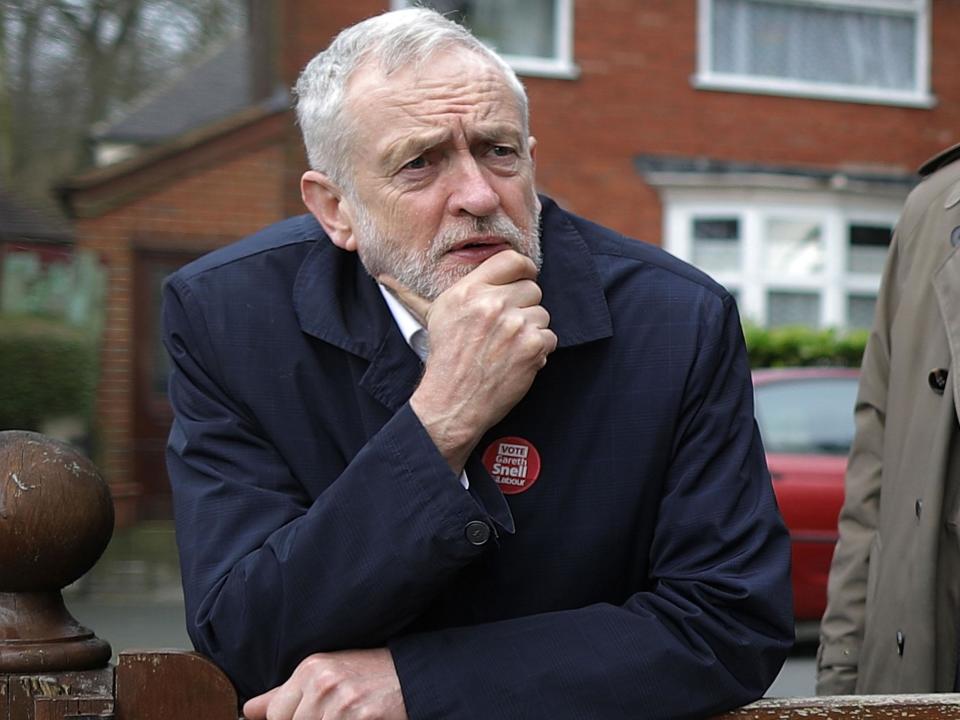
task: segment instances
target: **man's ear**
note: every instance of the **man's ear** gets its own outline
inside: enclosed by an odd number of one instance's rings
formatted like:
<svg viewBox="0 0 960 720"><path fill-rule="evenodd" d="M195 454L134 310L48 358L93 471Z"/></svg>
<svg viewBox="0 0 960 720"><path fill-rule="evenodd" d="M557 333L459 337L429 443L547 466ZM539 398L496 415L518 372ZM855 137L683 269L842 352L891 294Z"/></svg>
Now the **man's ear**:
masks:
<svg viewBox="0 0 960 720"><path fill-rule="evenodd" d="M301 179L301 195L304 203L325 230L335 245L347 251L356 251L357 245L353 230L353 223L350 210L350 204L339 187L325 174L311 170L304 173Z"/></svg>
<svg viewBox="0 0 960 720"><path fill-rule="evenodd" d="M531 160L535 162L536 149L537 145L537 139L533 136L528 136L528 145L529 153Z"/></svg>

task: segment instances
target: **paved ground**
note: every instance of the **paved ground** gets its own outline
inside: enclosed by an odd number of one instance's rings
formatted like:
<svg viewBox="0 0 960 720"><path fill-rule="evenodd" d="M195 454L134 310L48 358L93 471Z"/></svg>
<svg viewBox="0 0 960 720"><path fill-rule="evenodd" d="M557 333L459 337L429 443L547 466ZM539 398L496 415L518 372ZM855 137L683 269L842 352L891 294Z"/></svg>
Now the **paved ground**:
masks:
<svg viewBox="0 0 960 720"><path fill-rule="evenodd" d="M776 679L766 694L769 697L810 697L815 695L815 665L816 645L808 642L799 644L794 650Z"/></svg>
<svg viewBox="0 0 960 720"><path fill-rule="evenodd" d="M174 648L189 649L191 645L185 629L183 603L173 532L169 523L144 523L136 527L116 531L103 557L85 577L64 591L65 604L76 619L111 644L115 657L120 650L137 649Z"/></svg>
<svg viewBox="0 0 960 720"><path fill-rule="evenodd" d="M152 523L116 532L103 558L87 576L63 592L67 606L76 619L112 645L115 659L119 650L173 648L189 649L191 646L185 630L182 594L172 528L169 523ZM799 645L767 694L773 697L813 696L815 643L806 642Z"/></svg>

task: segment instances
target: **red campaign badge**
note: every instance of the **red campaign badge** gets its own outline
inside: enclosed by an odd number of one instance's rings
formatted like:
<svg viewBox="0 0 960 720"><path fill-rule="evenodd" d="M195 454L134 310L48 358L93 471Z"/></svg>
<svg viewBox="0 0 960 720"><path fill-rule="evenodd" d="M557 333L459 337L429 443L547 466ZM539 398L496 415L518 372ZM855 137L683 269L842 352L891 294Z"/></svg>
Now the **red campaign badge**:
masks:
<svg viewBox="0 0 960 720"><path fill-rule="evenodd" d="M492 478L504 494L517 494L528 490L538 479L541 467L540 457L535 447L527 440L517 437L503 437L492 442L484 452L482 462Z"/></svg>

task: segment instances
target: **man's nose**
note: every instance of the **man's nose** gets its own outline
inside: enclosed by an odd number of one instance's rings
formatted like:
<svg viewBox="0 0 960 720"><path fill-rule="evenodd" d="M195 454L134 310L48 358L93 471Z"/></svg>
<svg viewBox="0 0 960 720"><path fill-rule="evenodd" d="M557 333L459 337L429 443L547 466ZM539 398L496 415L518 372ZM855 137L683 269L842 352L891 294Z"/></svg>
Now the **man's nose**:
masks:
<svg viewBox="0 0 960 720"><path fill-rule="evenodd" d="M466 213L476 217L484 217L495 213L500 205L500 197L474 156L470 155L458 159L456 175L452 178L453 186L449 199L451 214L458 215Z"/></svg>

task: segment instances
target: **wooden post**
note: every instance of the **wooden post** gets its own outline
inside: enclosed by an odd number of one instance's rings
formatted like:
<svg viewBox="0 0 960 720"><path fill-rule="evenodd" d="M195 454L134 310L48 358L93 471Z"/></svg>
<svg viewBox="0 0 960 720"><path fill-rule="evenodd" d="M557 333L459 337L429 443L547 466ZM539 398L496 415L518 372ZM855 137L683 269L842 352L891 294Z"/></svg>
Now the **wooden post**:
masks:
<svg viewBox="0 0 960 720"><path fill-rule="evenodd" d="M116 670L114 720L237 720L239 713L237 695L229 679L213 662L198 653L167 650L137 651L121 652Z"/></svg>
<svg viewBox="0 0 960 720"><path fill-rule="evenodd" d="M61 589L91 569L105 549L113 531L114 515L109 489L92 463L68 445L39 434L20 431L0 431L0 720L218 720L234 720L239 716L237 696L229 680L211 661L193 652L163 650L121 653L117 669L110 665L111 647L74 619L64 606Z"/></svg>
<svg viewBox="0 0 960 720"><path fill-rule="evenodd" d="M39 434L21 431L0 431L0 610L0 673L24 673L84 670L106 666L112 653L109 645L77 622L65 608L60 590L90 570L105 549L113 530L113 509L108 487L91 462L68 445Z"/></svg>

